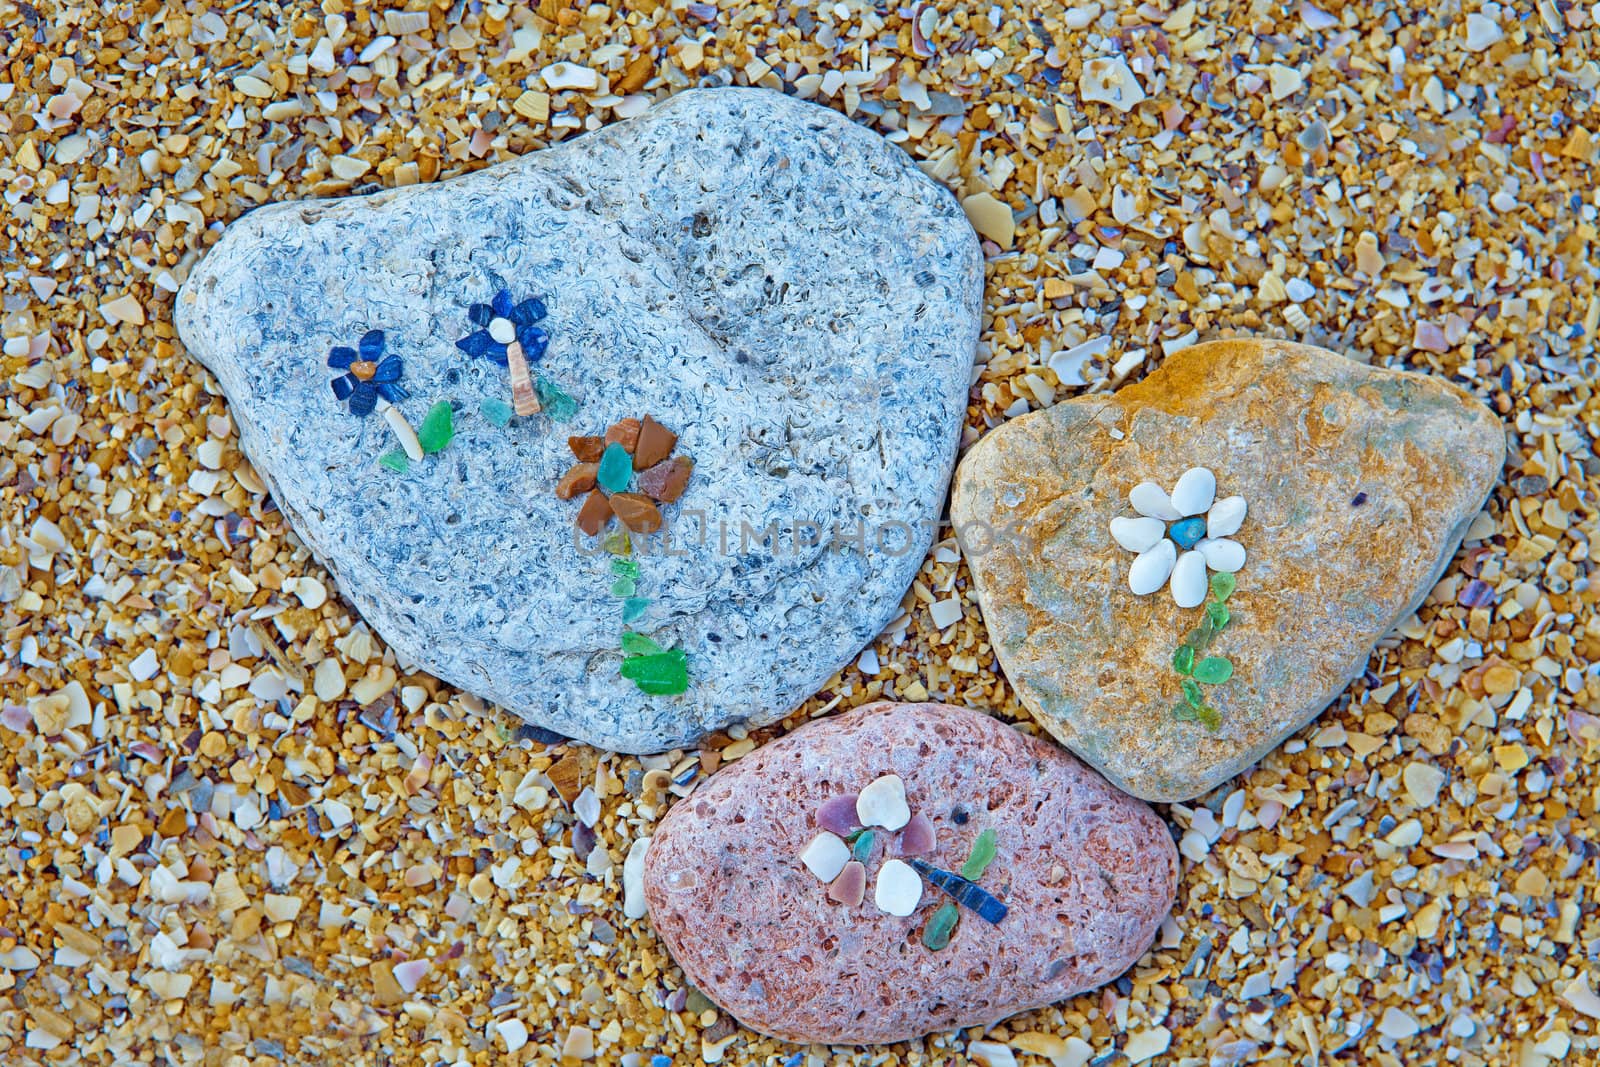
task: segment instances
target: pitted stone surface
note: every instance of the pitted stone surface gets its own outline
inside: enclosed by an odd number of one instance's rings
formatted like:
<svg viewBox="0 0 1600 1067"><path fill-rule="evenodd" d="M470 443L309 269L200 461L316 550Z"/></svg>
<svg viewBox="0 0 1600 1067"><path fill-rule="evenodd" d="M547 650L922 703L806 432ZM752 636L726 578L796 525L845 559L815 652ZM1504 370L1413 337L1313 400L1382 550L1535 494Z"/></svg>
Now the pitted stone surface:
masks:
<svg viewBox="0 0 1600 1067"><path fill-rule="evenodd" d="M762 724L787 714L887 624L929 545L953 463L979 325L983 272L978 244L958 204L900 151L834 112L759 89L689 90L639 118L456 180L335 201L267 206L236 221L192 272L176 302L179 334L227 393L244 448L298 534L335 576L343 593L404 659L540 725L606 748L649 752L685 743L736 719ZM678 555L645 556L638 591L655 602L637 628L689 652L692 686L682 697L647 697L618 675L619 604L608 593L607 558L572 533L578 502L557 500L552 489L572 461L566 440L648 412L680 435L678 453L696 461L687 493L665 509ZM507 371L454 347L472 329L467 308L500 290L547 300L550 349L539 369L581 403L570 424L534 415L498 429L478 413L485 398L511 399ZM415 427L434 400L452 401L457 434L447 449L397 476L376 460L396 443L381 417L353 418L332 396L326 355L376 327L405 364L401 409ZM867 534L864 544L816 536L796 523ZM765 550L759 533L778 523L783 552Z"/></svg>
<svg viewBox="0 0 1600 1067"><path fill-rule="evenodd" d="M928 1032L991 1023L1099 986L1125 972L1146 951L1174 900L1178 867L1171 833L1147 805L1118 791L1062 749L980 712L946 705L877 703L807 725L719 771L661 820L645 859L644 892L654 928L692 984L750 1028L790 1041L865 1044L905 1040ZM871 850L866 898L858 905L835 903L799 856L819 831L818 808L832 796L855 793L886 773L902 777L910 807L931 822L936 849L923 857L939 869L959 871L981 831L994 829L998 851L978 883L1009 907L1006 917L992 926L965 909L946 949L925 949L921 931L947 897L929 884L912 915L898 918L877 909L870 886L894 852L884 843Z"/></svg>

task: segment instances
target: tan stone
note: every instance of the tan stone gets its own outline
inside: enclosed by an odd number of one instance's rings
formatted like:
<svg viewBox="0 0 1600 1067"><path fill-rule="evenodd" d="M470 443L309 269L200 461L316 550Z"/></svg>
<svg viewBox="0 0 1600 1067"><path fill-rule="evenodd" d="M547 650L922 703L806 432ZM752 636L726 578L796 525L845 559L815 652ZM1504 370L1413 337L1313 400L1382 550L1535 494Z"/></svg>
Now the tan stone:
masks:
<svg viewBox="0 0 1600 1067"><path fill-rule="evenodd" d="M1074 398L1002 425L971 448L956 475L951 506L997 657L1023 703L1055 736L1125 789L1147 799L1180 800L1199 795L1244 769L1314 717L1362 670L1373 645L1420 603L1442 572L1504 465L1505 431L1491 413L1458 387L1438 379L1368 366L1320 349L1276 341L1234 340L1197 345L1173 355L1150 378L1107 397ZM1133 516L1127 493L1145 479L1169 489L1191 465L1215 471L1218 496L1244 495L1250 512L1236 535L1248 555L1229 606L1233 619L1207 651L1233 661L1234 678L1204 691L1222 719L1217 731L1173 718L1183 699L1171 658L1203 613L1178 608L1166 590L1138 597L1127 588L1132 555L1113 542L1107 526L1115 516Z"/></svg>

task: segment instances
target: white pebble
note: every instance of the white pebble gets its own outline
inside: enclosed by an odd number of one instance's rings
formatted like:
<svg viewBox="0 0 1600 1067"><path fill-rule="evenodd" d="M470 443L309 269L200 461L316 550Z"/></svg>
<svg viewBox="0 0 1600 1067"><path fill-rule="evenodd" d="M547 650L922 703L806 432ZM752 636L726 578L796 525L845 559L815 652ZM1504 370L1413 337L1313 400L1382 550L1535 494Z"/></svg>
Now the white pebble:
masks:
<svg viewBox="0 0 1600 1067"><path fill-rule="evenodd" d="M1214 538L1228 537L1236 532L1242 525L1247 513L1247 503L1244 497L1236 495L1216 501L1207 513L1207 536Z"/></svg>
<svg viewBox="0 0 1600 1067"><path fill-rule="evenodd" d="M1203 555L1206 566L1213 571L1232 574L1243 568L1246 558L1245 548L1237 542L1223 538L1207 538L1198 543L1195 549Z"/></svg>
<svg viewBox="0 0 1600 1067"><path fill-rule="evenodd" d="M1114 540L1123 548L1136 553L1146 553L1164 538L1166 525L1158 518L1144 517L1137 518L1117 517L1111 520L1110 531Z"/></svg>
<svg viewBox="0 0 1600 1067"><path fill-rule="evenodd" d="M1205 558L1197 551L1190 551L1182 554L1173 566L1171 576L1171 591L1175 602L1182 609L1197 607L1205 600L1208 586Z"/></svg>
<svg viewBox="0 0 1600 1067"><path fill-rule="evenodd" d="M822 883L831 883L838 875L850 858L850 850L843 840L833 833L825 831L816 836L801 854L800 860Z"/></svg>
<svg viewBox="0 0 1600 1067"><path fill-rule="evenodd" d="M904 917L912 914L920 901L922 893L922 880L913 868L899 859L890 859L885 862L880 870L874 893L874 902L880 910L892 915Z"/></svg>
<svg viewBox="0 0 1600 1067"><path fill-rule="evenodd" d="M864 827L880 826L892 831L902 828L911 819L904 784L900 776L891 774L880 777L867 786L859 793L856 806L858 819Z"/></svg>
<svg viewBox="0 0 1600 1067"><path fill-rule="evenodd" d="M1129 495L1130 504L1138 514L1165 521L1176 521L1183 517L1173 506L1171 498L1157 483L1147 481L1135 486Z"/></svg>
<svg viewBox="0 0 1600 1067"><path fill-rule="evenodd" d="M626 919L635 920L644 917L647 911L644 890L644 866L651 838L642 836L633 842L624 861L622 878L624 895L623 910Z"/></svg>
<svg viewBox="0 0 1600 1067"><path fill-rule="evenodd" d="M487 328L492 339L501 344L508 344L515 340L516 336L514 324L510 320L500 317L493 317Z"/></svg>
<svg viewBox="0 0 1600 1067"><path fill-rule="evenodd" d="M1163 538L1156 546L1137 557L1129 569L1129 587L1137 595L1143 596L1155 593L1165 585L1177 560L1177 549L1173 542Z"/></svg>
<svg viewBox="0 0 1600 1067"><path fill-rule="evenodd" d="M1180 477L1171 494L1171 505L1181 516L1195 516L1206 512L1215 501L1216 481L1214 474L1207 468L1196 467L1188 470Z"/></svg>

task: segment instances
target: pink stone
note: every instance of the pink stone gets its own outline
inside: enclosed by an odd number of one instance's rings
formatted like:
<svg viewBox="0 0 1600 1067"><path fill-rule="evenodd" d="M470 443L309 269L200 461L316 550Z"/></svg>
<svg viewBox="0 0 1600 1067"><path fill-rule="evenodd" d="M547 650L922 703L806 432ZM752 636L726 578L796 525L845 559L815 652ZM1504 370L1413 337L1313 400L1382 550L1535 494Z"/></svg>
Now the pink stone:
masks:
<svg viewBox="0 0 1600 1067"><path fill-rule="evenodd" d="M863 864L853 860L848 862L828 889L827 897L831 900L854 909L862 903L867 879L866 870Z"/></svg>
<svg viewBox="0 0 1600 1067"><path fill-rule="evenodd" d="M1443 330L1435 324L1426 320L1415 323L1413 345L1420 349L1437 353L1444 353L1450 349Z"/></svg>
<svg viewBox="0 0 1600 1067"><path fill-rule="evenodd" d="M721 768L660 820L645 859L644 893L653 927L691 984L749 1028L798 1044L879 1044L977 1025L1053 1004L1111 981L1133 965L1151 944L1175 897L1179 861L1170 832L1149 806L1119 791L1063 749L977 711L942 705L877 703L808 724ZM936 841L926 861L945 870L959 870L982 829L995 830L998 854L978 883L1008 906L1008 917L993 926L966 914L947 948L933 953L920 944L923 928L946 896L930 889L907 918L834 902L854 881L825 889L797 858L817 832L817 798L857 791L887 773L902 777L912 809L928 818ZM886 861L877 849L863 869L863 895Z"/></svg>
<svg viewBox="0 0 1600 1067"><path fill-rule="evenodd" d="M919 812L914 814L905 827L900 831L897 851L899 855L908 857L925 855L933 851L936 843L936 834L932 823L923 813Z"/></svg>
<svg viewBox="0 0 1600 1067"><path fill-rule="evenodd" d="M816 821L819 826L841 836L845 836L860 825L856 812L857 794L853 792L843 795L835 796L824 802L816 812Z"/></svg>

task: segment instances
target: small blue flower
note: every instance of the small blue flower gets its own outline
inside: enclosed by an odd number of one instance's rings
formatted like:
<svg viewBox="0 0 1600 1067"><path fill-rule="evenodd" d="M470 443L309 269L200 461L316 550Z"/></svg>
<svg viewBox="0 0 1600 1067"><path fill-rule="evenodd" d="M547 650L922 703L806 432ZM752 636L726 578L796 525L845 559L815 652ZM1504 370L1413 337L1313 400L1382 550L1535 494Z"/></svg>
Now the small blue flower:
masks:
<svg viewBox="0 0 1600 1067"><path fill-rule="evenodd" d="M525 358L532 363L538 361L546 351L549 341L547 331L535 325L548 314L543 301L533 297L514 305L507 290L499 290L490 304L471 304L468 317L479 329L456 342L457 347L470 356L487 358L502 366L508 366L507 345L514 341L521 345Z"/></svg>
<svg viewBox="0 0 1600 1067"><path fill-rule="evenodd" d="M399 356L384 356L385 339L383 331L375 329L364 334L358 342L359 352L346 346L336 346L330 350L327 367L347 372L329 383L338 401L348 401L351 414L364 417L373 411L378 397L394 404L410 395L398 384L404 369Z"/></svg>

